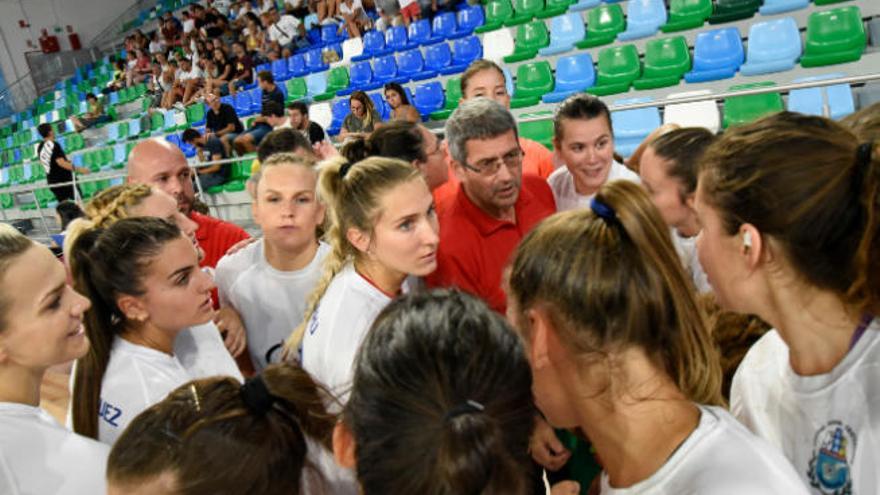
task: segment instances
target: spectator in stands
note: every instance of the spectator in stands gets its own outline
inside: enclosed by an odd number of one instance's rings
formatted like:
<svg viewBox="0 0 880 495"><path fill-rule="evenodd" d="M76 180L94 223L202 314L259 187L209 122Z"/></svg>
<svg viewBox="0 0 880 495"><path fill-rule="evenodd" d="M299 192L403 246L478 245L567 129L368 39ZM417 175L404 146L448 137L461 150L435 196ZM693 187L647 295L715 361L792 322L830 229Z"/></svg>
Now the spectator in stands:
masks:
<svg viewBox="0 0 880 495"><path fill-rule="evenodd" d="M205 103L208 107L208 111L206 117L206 138L217 137L223 145L227 156L232 156L232 144L237 136L244 130L243 125L240 120L234 107L221 101L221 99L214 94L208 93L205 98Z"/></svg>
<svg viewBox="0 0 880 495"><path fill-rule="evenodd" d="M318 17L318 22L322 25L334 24L338 23L337 15L338 13L338 0L308 0L310 11L315 12Z"/></svg>
<svg viewBox="0 0 880 495"><path fill-rule="evenodd" d="M400 9L400 13L403 19L404 25L408 28L411 23L417 21L421 18L421 8L418 0L398 0L398 4Z"/></svg>
<svg viewBox="0 0 880 495"><path fill-rule="evenodd" d="M391 82L384 85L384 92L385 98L392 110L390 120L406 120L412 122L421 122L421 116L416 108L411 105L404 89L399 83Z"/></svg>
<svg viewBox="0 0 880 495"><path fill-rule="evenodd" d="M308 0L285 0L284 5L285 5L285 9L288 13L299 19L304 19L310 13L309 9Z"/></svg>
<svg viewBox="0 0 880 495"><path fill-rule="evenodd" d="M151 184L171 195L176 199L179 210L199 225L195 235L205 255L199 266L215 267L218 260L234 245L250 236L242 229L234 224L192 211L195 195L192 179L192 172L180 148L162 139L148 139L138 143L131 151L128 162L128 182Z"/></svg>
<svg viewBox="0 0 880 495"><path fill-rule="evenodd" d="M179 26L179 21L173 18L170 13L167 13L167 17L164 21L161 31L164 44L169 47L176 47L181 45L182 41L182 26Z"/></svg>
<svg viewBox="0 0 880 495"><path fill-rule="evenodd" d="M152 55L156 55L160 53L163 53L166 47L160 36L160 30L155 30L150 37L149 52Z"/></svg>
<svg viewBox="0 0 880 495"><path fill-rule="evenodd" d="M73 124L76 131L79 132L96 125L108 122L112 120L109 116L105 114L103 105L93 93L86 93L86 99L88 110L81 118L73 115L69 118Z"/></svg>
<svg viewBox="0 0 880 495"><path fill-rule="evenodd" d="M182 101L175 104L180 109L190 104L195 97L197 92L202 86L204 78L204 74L198 66L192 63L192 59L184 58L179 61L180 68L176 77L177 83L177 91L180 93Z"/></svg>
<svg viewBox="0 0 880 495"><path fill-rule="evenodd" d="M304 25L305 24L292 15L286 14L282 15L277 11L271 11L266 14L271 23L267 29L269 39L274 42L278 43L282 49L287 49L292 52L299 48L305 47L309 46Z"/></svg>
<svg viewBox="0 0 880 495"><path fill-rule="evenodd" d="M554 147L564 165L552 173L547 180L553 192L558 211L589 207L590 200L605 182L621 179L639 182L639 177L624 165L614 160L614 141L610 113L607 107L599 98L583 93L568 97L559 107L554 118Z"/></svg>
<svg viewBox="0 0 880 495"><path fill-rule="evenodd" d="M275 101L266 102L262 116L266 119L266 123L270 125L273 130L285 129L286 128L292 128L288 117L285 113L284 107Z"/></svg>
<svg viewBox="0 0 880 495"><path fill-rule="evenodd" d="M229 94L229 81L234 77L234 67L227 59L226 55L222 49L218 48L214 48L211 52L211 58L215 67L213 72L205 80L204 93L216 93L222 96Z"/></svg>
<svg viewBox="0 0 880 495"><path fill-rule="evenodd" d="M313 145L321 142L326 139L326 135L324 129L317 123L310 121L308 110L308 106L305 102L299 101L294 101L287 106L290 125L292 128L302 133L309 141Z"/></svg>
<svg viewBox="0 0 880 495"><path fill-rule="evenodd" d="M241 42L237 41L232 44L235 57L233 64L234 66L234 74L228 85L230 94L235 95L238 90L251 83L253 79L253 71L254 65L253 60L246 50L245 45Z"/></svg>
<svg viewBox="0 0 880 495"><path fill-rule="evenodd" d="M106 94L123 89L125 87L126 79L126 68L124 60L116 60L114 63L113 78L102 91L102 93Z"/></svg>
<svg viewBox="0 0 880 495"><path fill-rule="evenodd" d="M139 49L134 52L134 65L129 67L126 76L126 82L127 86L133 86L142 83L148 76L151 71L150 64L151 62L149 54L145 51Z"/></svg>
<svg viewBox="0 0 880 495"><path fill-rule="evenodd" d="M205 162L218 161L223 160L227 158L226 152L219 138L215 136L208 137L204 136L196 129L191 128L185 130L182 135L182 141L196 147L201 161ZM206 167L200 167L196 169L199 182L204 191L212 187L221 185L226 182L228 175L229 164L214 164Z"/></svg>
<svg viewBox="0 0 880 495"><path fill-rule="evenodd" d="M263 47L265 36L261 22L257 15L252 12L248 12L245 16L246 27L242 31L242 37L244 41L245 48L250 52L261 51Z"/></svg>
<svg viewBox="0 0 880 495"><path fill-rule="evenodd" d="M340 139L344 139L352 134L363 133L370 133L377 127L381 125L381 117L375 108L372 99L364 92L359 90L353 92L350 96L350 112L344 119L339 136Z"/></svg>
<svg viewBox="0 0 880 495"><path fill-rule="evenodd" d="M260 71L258 74L259 85L262 91L262 107L261 116L255 119L253 127L235 138L234 143L235 150L241 155L255 151L260 142L268 132L272 131L272 127L267 121L267 110L266 106L268 102L275 102L281 107L283 115L284 96L281 90L275 83L271 72L267 71Z"/></svg>
<svg viewBox="0 0 880 495"><path fill-rule="evenodd" d="M344 24L340 28L340 33L343 27L348 31L350 37L361 37L362 33L371 28L371 21L365 10L361 0L340 0L338 4L338 11L344 20Z"/></svg>
<svg viewBox="0 0 880 495"><path fill-rule="evenodd" d="M474 98L462 102L446 122L445 131L453 169L459 181L453 202L440 211L441 236L437 270L426 279L430 287L458 287L484 299L492 309L505 314L506 297L502 288L502 272L510 255L524 235L536 224L556 211L553 194L545 180L522 172L524 153L519 143L516 123L509 111L497 102L484 98Z"/></svg>
<svg viewBox="0 0 880 495"><path fill-rule="evenodd" d="M53 184L72 182L74 171L80 174L87 174L91 171L85 167L75 167L67 158L60 144L55 141L55 132L51 125L47 123L38 125L38 132L43 139L37 148L37 155L40 162L47 174L47 181L53 194L58 201L75 200L74 186L71 184L52 187Z"/></svg>
<svg viewBox="0 0 880 495"><path fill-rule="evenodd" d="M83 216L85 214L76 202L69 200L65 200L58 203L56 207L56 219L62 232L66 231L69 224L74 220Z"/></svg>

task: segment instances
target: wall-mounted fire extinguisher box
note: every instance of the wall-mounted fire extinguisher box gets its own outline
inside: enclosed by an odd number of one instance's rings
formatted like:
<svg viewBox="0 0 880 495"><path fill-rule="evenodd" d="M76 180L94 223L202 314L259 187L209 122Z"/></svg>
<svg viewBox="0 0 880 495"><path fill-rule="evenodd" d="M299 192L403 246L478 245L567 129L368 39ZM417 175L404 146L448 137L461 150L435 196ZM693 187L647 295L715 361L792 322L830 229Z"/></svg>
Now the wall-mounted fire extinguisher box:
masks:
<svg viewBox="0 0 880 495"><path fill-rule="evenodd" d="M80 50L82 47L78 34L74 32L71 25L67 25L66 28L68 35L71 50Z"/></svg>
<svg viewBox="0 0 880 495"><path fill-rule="evenodd" d="M46 29L42 29L41 34L39 41L40 47L43 53L52 53L60 51L60 47L58 39L56 36L50 36Z"/></svg>

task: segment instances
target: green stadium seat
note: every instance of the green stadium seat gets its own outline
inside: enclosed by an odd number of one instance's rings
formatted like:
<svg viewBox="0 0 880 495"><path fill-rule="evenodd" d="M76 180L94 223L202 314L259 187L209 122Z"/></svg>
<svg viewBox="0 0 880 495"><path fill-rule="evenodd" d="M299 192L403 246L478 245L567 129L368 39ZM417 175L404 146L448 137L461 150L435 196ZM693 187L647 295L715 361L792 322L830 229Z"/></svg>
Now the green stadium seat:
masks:
<svg viewBox="0 0 880 495"><path fill-rule="evenodd" d="M513 7L510 0L490 0L485 8L485 15L486 19L483 25L475 29L475 33L483 33L498 29L513 17Z"/></svg>
<svg viewBox="0 0 880 495"><path fill-rule="evenodd" d="M314 96L314 101L324 101L331 100L336 96L336 92L344 89L348 87L350 83L349 71L347 67L336 67L331 69L327 78L327 86L325 92Z"/></svg>
<svg viewBox="0 0 880 495"><path fill-rule="evenodd" d="M542 19L554 17L562 14L566 12L572 3L570 0L547 0L545 8L536 14L536 18Z"/></svg>
<svg viewBox="0 0 880 495"><path fill-rule="evenodd" d="M575 45L579 48L587 48L594 47L611 43L616 40L618 34L624 31L626 27L626 23L623 11L620 5L616 4L603 4L587 12L587 33L584 40Z"/></svg>
<svg viewBox="0 0 880 495"><path fill-rule="evenodd" d="M813 0L816 6L820 6L838 3L843 2L849 0Z"/></svg>
<svg viewBox="0 0 880 495"><path fill-rule="evenodd" d="M200 103L195 104L191 105L185 109L185 113L186 119L187 124L185 128L191 125L201 121L206 118L206 114L205 105Z"/></svg>
<svg viewBox="0 0 880 495"><path fill-rule="evenodd" d="M702 26L707 20L711 16L713 8L711 0L670 0L669 14L667 23L660 29L666 33L690 29Z"/></svg>
<svg viewBox="0 0 880 495"><path fill-rule="evenodd" d="M223 186L223 190L226 192L236 192L243 191L247 180L250 176L250 172L253 160L253 156L249 158L242 159L233 163L230 171L230 175L227 182Z"/></svg>
<svg viewBox="0 0 880 495"><path fill-rule="evenodd" d="M41 163L37 162L31 163L32 169L32 175L37 182L45 180L48 177L45 170Z"/></svg>
<svg viewBox="0 0 880 495"><path fill-rule="evenodd" d="M445 88L445 98L444 109L433 112L430 114L430 118L434 120L446 120L457 107L462 96L460 81L460 78L455 77L447 80Z"/></svg>
<svg viewBox="0 0 880 495"><path fill-rule="evenodd" d="M14 205L14 200L13 195L8 193L2 193L0 196L0 206L3 209L11 209Z"/></svg>
<svg viewBox="0 0 880 495"><path fill-rule="evenodd" d="M650 89L671 86L678 84L685 73L691 69L691 61L688 46L684 36L675 36L677 37L653 39L646 44L642 78L635 80L633 86L639 90Z"/></svg>
<svg viewBox="0 0 880 495"><path fill-rule="evenodd" d="M546 24L542 20L537 20L518 26L516 35L515 50L513 54L503 58L506 63L511 63L530 59L535 57L540 49L549 45L550 41L550 36Z"/></svg>
<svg viewBox="0 0 880 495"><path fill-rule="evenodd" d="M596 96L601 96L625 92L629 90L630 86L641 75L641 66L638 52L633 44L609 47L600 51L598 58L596 84L585 91Z"/></svg>
<svg viewBox="0 0 880 495"><path fill-rule="evenodd" d="M79 182L79 189L83 199L86 200L91 199L97 192L97 185L95 181L89 181L85 182Z"/></svg>
<svg viewBox="0 0 880 495"><path fill-rule="evenodd" d="M784 109L782 97L779 93L766 93L757 95L731 96L724 101L723 110L723 127L727 128L731 126L746 124L772 113L780 112ZM775 86L772 81L731 86L729 90L733 91Z"/></svg>
<svg viewBox="0 0 880 495"><path fill-rule="evenodd" d="M305 98L308 92L306 83L304 78L300 77L291 79L286 82L287 92L286 103L290 103L294 101L300 100Z"/></svg>
<svg viewBox="0 0 880 495"><path fill-rule="evenodd" d="M55 197L51 190L47 188L36 189L35 193L37 198L37 202L40 208L43 209L48 208L50 204L55 201Z"/></svg>
<svg viewBox="0 0 880 495"><path fill-rule="evenodd" d="M707 21L711 24L727 23L734 21L753 17L761 6L763 0L714 0L715 3L712 14Z"/></svg>
<svg viewBox="0 0 880 495"><path fill-rule="evenodd" d="M514 15L504 23L507 26L513 26L523 24L530 21L539 13L544 9L545 5L544 0L514 0Z"/></svg>
<svg viewBox="0 0 880 495"><path fill-rule="evenodd" d="M164 115L161 111L157 111L152 114L150 118L150 133L154 135L160 134L163 130L165 125L165 120Z"/></svg>
<svg viewBox="0 0 880 495"><path fill-rule="evenodd" d="M552 69L548 61L543 60L520 65L517 69L516 85L513 97L510 102L510 108L520 108L535 105L539 103L543 95L553 90L554 86L554 79Z"/></svg>
<svg viewBox="0 0 880 495"><path fill-rule="evenodd" d="M520 116L521 119L533 118L541 116L547 116L546 119L518 123L519 133L520 136L539 142L546 147L551 150L553 149L553 143L554 127L551 113L543 112L544 113L526 114Z"/></svg>
<svg viewBox="0 0 880 495"><path fill-rule="evenodd" d="M801 62L802 67L814 67L856 61L860 59L866 47L867 37L859 8L854 6L848 6L810 14L807 24L805 47Z"/></svg>

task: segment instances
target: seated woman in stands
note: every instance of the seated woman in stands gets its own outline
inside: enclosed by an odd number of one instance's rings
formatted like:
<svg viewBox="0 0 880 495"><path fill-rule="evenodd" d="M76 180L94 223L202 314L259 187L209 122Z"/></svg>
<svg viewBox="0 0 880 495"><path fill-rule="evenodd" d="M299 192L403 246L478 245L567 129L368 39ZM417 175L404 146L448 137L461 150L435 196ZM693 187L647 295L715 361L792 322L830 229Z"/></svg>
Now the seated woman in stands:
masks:
<svg viewBox="0 0 880 495"><path fill-rule="evenodd" d="M416 123L421 122L421 116L416 108L410 104L404 89L399 83L392 82L385 85L384 90L385 98L392 110L391 120L405 120Z"/></svg>
<svg viewBox="0 0 880 495"><path fill-rule="evenodd" d="M382 120L380 114L375 108L373 101L364 91L355 91L350 96L350 112L345 118L343 122L339 138L344 140L348 136L352 134L363 133L370 133L377 127L381 125Z"/></svg>

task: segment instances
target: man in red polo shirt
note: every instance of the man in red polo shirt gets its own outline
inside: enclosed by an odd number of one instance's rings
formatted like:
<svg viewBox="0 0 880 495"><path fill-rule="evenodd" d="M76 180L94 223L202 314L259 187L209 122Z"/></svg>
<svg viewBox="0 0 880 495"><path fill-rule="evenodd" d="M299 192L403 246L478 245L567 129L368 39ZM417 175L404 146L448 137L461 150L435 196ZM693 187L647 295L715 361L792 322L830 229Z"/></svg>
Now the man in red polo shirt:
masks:
<svg viewBox="0 0 880 495"><path fill-rule="evenodd" d="M128 167L128 183L146 183L157 187L171 195L177 200L179 210L198 224L197 239L205 254L199 266L213 268L230 247L249 236L243 229L236 225L210 216L200 214L192 210L195 194L192 179L192 169L188 166L185 156L177 146L163 139L150 139L141 142L133 148L129 156Z"/></svg>
<svg viewBox="0 0 880 495"><path fill-rule="evenodd" d="M426 279L430 287L454 286L483 298L495 310L503 314L506 307L506 297L501 287L502 273L510 255L527 232L536 224L556 211L552 193L546 181L538 176L522 173L524 152L518 139L516 123L510 112L499 103L485 98L475 98L461 103L446 122L445 133L453 171L459 182L452 200L440 214L440 240L437 270Z"/></svg>

